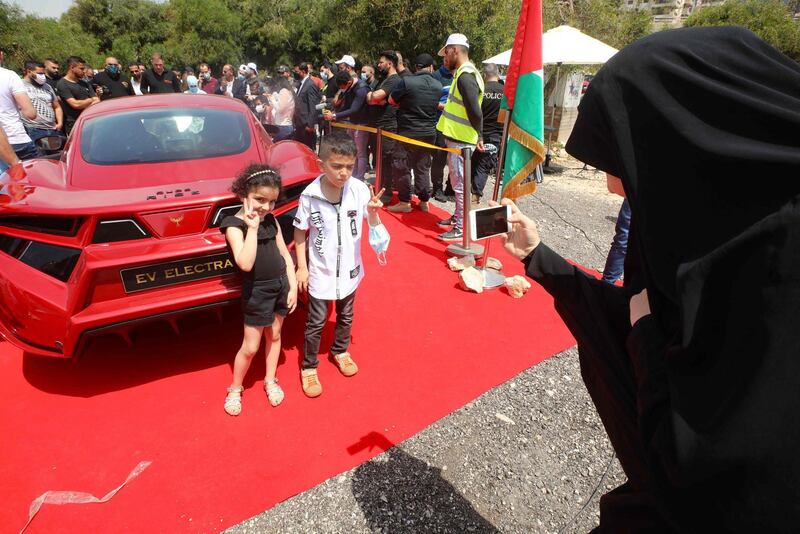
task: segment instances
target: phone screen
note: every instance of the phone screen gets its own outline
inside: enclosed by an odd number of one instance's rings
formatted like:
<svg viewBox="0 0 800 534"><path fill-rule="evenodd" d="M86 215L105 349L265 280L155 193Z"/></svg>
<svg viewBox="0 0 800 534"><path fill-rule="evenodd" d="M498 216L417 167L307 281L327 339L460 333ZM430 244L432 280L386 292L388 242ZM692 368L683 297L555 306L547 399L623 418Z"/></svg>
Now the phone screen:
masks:
<svg viewBox="0 0 800 534"><path fill-rule="evenodd" d="M477 239L482 239L491 236L508 232L507 210L507 206L498 206L492 208L482 209L474 211L475 217L475 234Z"/></svg>

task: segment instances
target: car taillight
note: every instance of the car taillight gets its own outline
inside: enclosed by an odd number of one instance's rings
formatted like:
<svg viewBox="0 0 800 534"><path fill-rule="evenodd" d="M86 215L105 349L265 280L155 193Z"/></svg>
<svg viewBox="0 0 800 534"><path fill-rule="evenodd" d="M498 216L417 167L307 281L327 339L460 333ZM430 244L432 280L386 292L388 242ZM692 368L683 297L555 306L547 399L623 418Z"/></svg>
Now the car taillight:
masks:
<svg viewBox="0 0 800 534"><path fill-rule="evenodd" d="M218 208L211 220L210 228L219 227L223 219L228 216L234 215L242 208L242 204L237 204Z"/></svg>
<svg viewBox="0 0 800 534"><path fill-rule="evenodd" d="M34 216L18 215L8 215L0 217L0 226L4 226L26 230L50 234L68 236L75 236L80 225L80 219L73 217Z"/></svg>
<svg viewBox="0 0 800 534"><path fill-rule="evenodd" d="M81 254L81 250L72 248L49 244L7 236L0 235L0 250L16 258L20 261L46 274L64 282L68 280Z"/></svg>
<svg viewBox="0 0 800 534"><path fill-rule="evenodd" d="M92 243L107 243L111 242L132 240L150 237L150 234L138 223L133 219L125 219L102 220L97 223L93 237Z"/></svg>

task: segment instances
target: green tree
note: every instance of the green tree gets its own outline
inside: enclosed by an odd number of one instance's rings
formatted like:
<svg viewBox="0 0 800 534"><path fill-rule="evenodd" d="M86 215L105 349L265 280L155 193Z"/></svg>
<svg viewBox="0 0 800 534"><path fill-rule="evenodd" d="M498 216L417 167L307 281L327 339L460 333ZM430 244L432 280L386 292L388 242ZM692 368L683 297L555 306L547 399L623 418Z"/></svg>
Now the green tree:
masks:
<svg viewBox="0 0 800 534"><path fill-rule="evenodd" d="M563 24L567 24L576 28L583 32L616 48L621 48L652 32L652 18L649 11L624 9L621 0L544 0L543 9L545 30Z"/></svg>
<svg viewBox="0 0 800 534"><path fill-rule="evenodd" d="M181 65L196 65L200 60L216 65L241 57L242 52L240 42L244 37L241 31L241 18L229 8L224 0L171 0L165 9L170 24L168 37L164 44L163 52L166 60Z"/></svg>
<svg viewBox="0 0 800 534"><path fill-rule="evenodd" d="M146 58L146 48L157 47L165 41L171 24L166 18L166 6L150 0L76 0L62 17L62 21L80 26L97 39L101 54L114 56L124 63Z"/></svg>
<svg viewBox="0 0 800 534"><path fill-rule="evenodd" d="M367 59L375 59L380 51L386 49L397 49L413 61L414 56L423 52L434 54L442 47L449 33L457 32L466 34L470 42L470 56L475 60L480 60L508 47L512 44L522 0L442 0L435 2L424 0L332 0L329 10L330 28L322 39L322 52L330 56L349 52ZM344 20L349 24L340 24Z"/></svg>
<svg viewBox="0 0 800 534"><path fill-rule="evenodd" d="M98 65L101 61L96 38L71 23L60 23L54 19L23 15L21 11L13 6L0 2L0 47L4 50L6 57L6 67L20 72L25 61L29 59L42 60L47 57L52 57L62 61L70 55L79 55L92 65Z"/></svg>
<svg viewBox="0 0 800 534"><path fill-rule="evenodd" d="M797 2L784 2L780 0L730 0L721 5L706 7L695 11L686 21L685 26L706 26L739 25L749 29L776 48L795 60L800 62L800 25L792 19L792 15L797 9Z"/></svg>

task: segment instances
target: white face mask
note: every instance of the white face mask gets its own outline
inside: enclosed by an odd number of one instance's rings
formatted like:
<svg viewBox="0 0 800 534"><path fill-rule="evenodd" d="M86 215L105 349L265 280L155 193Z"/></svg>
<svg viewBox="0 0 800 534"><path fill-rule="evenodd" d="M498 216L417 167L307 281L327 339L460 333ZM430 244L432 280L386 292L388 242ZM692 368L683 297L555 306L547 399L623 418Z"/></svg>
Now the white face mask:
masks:
<svg viewBox="0 0 800 534"><path fill-rule="evenodd" d="M264 109L264 106L260 104L256 106L255 109L257 113L263 113Z"/></svg>
<svg viewBox="0 0 800 534"><path fill-rule="evenodd" d="M37 84L42 85L46 82L46 75L37 73L33 76Z"/></svg>

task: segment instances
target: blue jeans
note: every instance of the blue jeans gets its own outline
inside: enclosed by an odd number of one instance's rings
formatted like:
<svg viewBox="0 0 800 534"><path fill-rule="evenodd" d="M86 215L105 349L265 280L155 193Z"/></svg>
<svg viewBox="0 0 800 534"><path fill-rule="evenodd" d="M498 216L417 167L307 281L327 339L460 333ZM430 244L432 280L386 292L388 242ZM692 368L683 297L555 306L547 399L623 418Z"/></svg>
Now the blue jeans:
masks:
<svg viewBox="0 0 800 534"><path fill-rule="evenodd" d="M41 157L44 155L42 153L38 148L32 140L31 142L16 144L11 144L12 148L20 160L24 160Z"/></svg>
<svg viewBox="0 0 800 534"><path fill-rule="evenodd" d="M608 255L603 273L603 280L613 285L623 275L624 269L624 261L627 249L631 214L630 206L627 197L621 206L615 228L615 235Z"/></svg>
<svg viewBox="0 0 800 534"><path fill-rule="evenodd" d="M25 128L27 133L34 143L39 139L44 137L55 136L62 138L62 148L66 141L66 136L60 131L53 129L45 129L31 128L27 126Z"/></svg>
<svg viewBox="0 0 800 534"><path fill-rule="evenodd" d="M273 142L277 142L293 138L294 134L294 126L287 125L285 126L277 126L277 131L273 138Z"/></svg>
<svg viewBox="0 0 800 534"><path fill-rule="evenodd" d="M369 138L369 132L357 130L352 130L348 129L347 132L354 141L357 148L357 161L353 173L353 177L363 181L366 171L368 163L368 156L367 149Z"/></svg>
<svg viewBox="0 0 800 534"><path fill-rule="evenodd" d="M450 183L455 194L454 227L460 230L464 228L463 214L464 204L464 159L461 154L448 153L448 173ZM445 138L446 147L460 149L468 147L475 149L475 145L452 140L448 138Z"/></svg>

